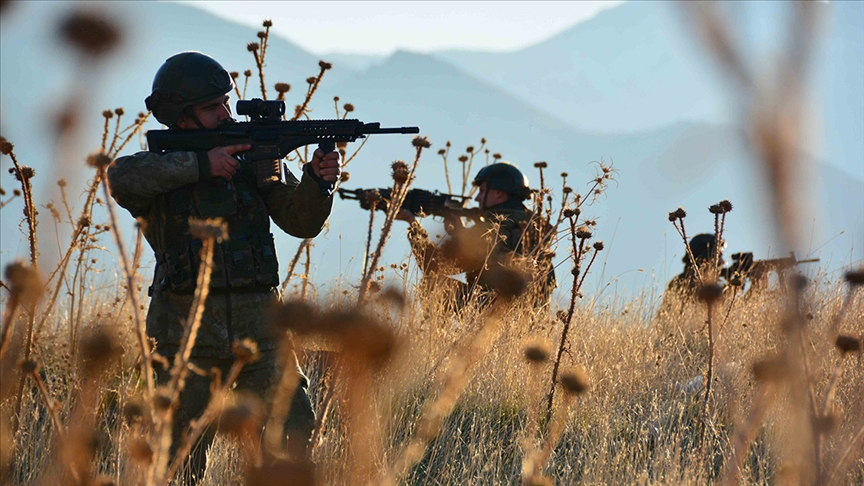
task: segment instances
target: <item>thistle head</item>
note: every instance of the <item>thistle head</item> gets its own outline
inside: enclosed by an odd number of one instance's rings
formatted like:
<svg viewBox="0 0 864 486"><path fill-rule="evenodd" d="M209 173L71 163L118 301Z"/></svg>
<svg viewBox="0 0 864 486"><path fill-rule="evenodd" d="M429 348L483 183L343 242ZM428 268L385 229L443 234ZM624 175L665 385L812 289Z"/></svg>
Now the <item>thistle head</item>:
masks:
<svg viewBox="0 0 864 486"><path fill-rule="evenodd" d="M121 31L106 18L93 12L81 11L76 11L62 21L59 28L60 34L67 43L75 47L90 58L97 58L109 52L122 42Z"/></svg>
<svg viewBox="0 0 864 486"><path fill-rule="evenodd" d="M111 159L108 155L101 151L90 154L87 157L86 162L88 166L101 170L106 167L111 163Z"/></svg>
<svg viewBox="0 0 864 486"><path fill-rule="evenodd" d="M523 349L523 356L530 364L541 364L547 361L551 355L552 351L548 343L543 340L536 339L528 342Z"/></svg>
<svg viewBox="0 0 864 486"><path fill-rule="evenodd" d="M412 140L412 145L416 148L427 148L431 147L431 143L426 136L415 136Z"/></svg>
<svg viewBox="0 0 864 486"><path fill-rule="evenodd" d="M398 184L404 184L408 179L410 172L408 164L401 160L398 160L393 162L391 166L392 172L392 177L394 181Z"/></svg>
<svg viewBox="0 0 864 486"><path fill-rule="evenodd" d="M860 343L860 339L856 337L847 335L838 335L835 344L842 354L857 352L861 349Z"/></svg>
<svg viewBox="0 0 864 486"><path fill-rule="evenodd" d="M588 390L590 384L588 376L584 369L580 368L573 368L562 372L559 381L566 394L571 395L580 394Z"/></svg>

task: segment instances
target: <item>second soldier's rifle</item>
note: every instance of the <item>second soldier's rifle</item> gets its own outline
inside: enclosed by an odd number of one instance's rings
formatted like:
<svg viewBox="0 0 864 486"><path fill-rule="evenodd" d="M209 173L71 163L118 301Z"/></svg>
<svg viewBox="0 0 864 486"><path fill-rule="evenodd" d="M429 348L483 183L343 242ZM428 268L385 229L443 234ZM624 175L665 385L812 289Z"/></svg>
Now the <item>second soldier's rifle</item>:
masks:
<svg viewBox="0 0 864 486"><path fill-rule="evenodd" d="M408 191L401 207L416 216L461 216L477 221L480 217L479 210L463 207L470 197L442 193L415 188ZM377 210L388 211L391 198L391 189L352 189L338 188L337 191L342 199L357 200L363 209L370 210L374 205Z"/></svg>
<svg viewBox="0 0 864 486"><path fill-rule="evenodd" d="M721 275L729 281L736 277L742 279L748 279L755 283L764 282L771 272L775 272L780 275L787 270L803 263L809 263L818 262L819 258L801 260L797 260L793 252L790 252L790 257L762 260L753 260L753 252L742 252L731 255L733 262L729 267L722 269Z"/></svg>
<svg viewBox="0 0 864 486"><path fill-rule="evenodd" d="M315 144L325 153L335 151L335 144L341 142L352 142L371 134L406 134L419 133L419 127L381 128L379 123L367 123L354 119L286 121L282 119L285 112L284 101L255 99L237 101L236 114L249 116L251 121L225 124L210 130L188 130L172 129L147 131L149 152L162 153L177 151L203 152L218 147L250 143L253 147L248 151L236 154L241 161L251 163L258 187L265 187L282 183L284 177L282 159L295 150L306 145ZM321 180L319 186L322 193L329 194L333 187L333 183Z"/></svg>

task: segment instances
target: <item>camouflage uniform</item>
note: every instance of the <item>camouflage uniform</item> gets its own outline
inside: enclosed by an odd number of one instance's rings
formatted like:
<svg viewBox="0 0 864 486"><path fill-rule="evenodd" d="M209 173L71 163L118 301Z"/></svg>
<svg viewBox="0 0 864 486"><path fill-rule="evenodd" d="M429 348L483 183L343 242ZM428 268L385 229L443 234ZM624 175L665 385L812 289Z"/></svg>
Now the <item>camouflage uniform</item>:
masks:
<svg viewBox="0 0 864 486"><path fill-rule="evenodd" d="M495 286L488 270L494 265L505 265L512 262L513 256L528 254L533 243L530 230L526 235L526 228L531 224L532 214L521 201L510 199L487 210L482 222L466 228L458 228L439 247L429 239L427 231L416 220L410 224L408 235L413 252L425 276L450 275L465 271L467 285L458 285L456 300L457 308L461 308L475 290L486 294ZM539 297L535 301L537 305L548 304L551 292L555 287L555 276L550 259L540 258L535 263L547 270L547 278L539 287Z"/></svg>
<svg viewBox="0 0 864 486"><path fill-rule="evenodd" d="M220 368L224 376L234 359L231 346L236 339L251 338L263 353L260 360L247 366L237 383L237 389L250 389L263 398L275 378L277 337L268 333L263 310L280 297L276 288L279 284L278 263L270 227L270 218L284 231L299 238L312 238L321 231L330 213L333 198L322 195L310 167L306 166L301 182L288 172L285 184L263 189L257 188L250 166L242 163L231 181L210 176L207 153L177 152L160 155L147 151L114 160L108 171L111 193L118 203L142 222L144 235L155 253L156 261L147 321L147 335L155 341L156 351L169 358L178 351L186 319L192 303L199 263L201 242L189 234L188 219L221 217L228 223L229 239L216 245L210 289L191 360L203 369ZM191 420L202 412L209 400L209 378L190 373L175 423L174 447ZM298 431L291 436L305 445L311 435L315 415L305 390L306 380L302 377L286 427ZM203 475L207 447L214 437L210 431L191 456L187 474L196 475L196 481ZM168 371L160 370L156 372L160 383L168 381Z"/></svg>

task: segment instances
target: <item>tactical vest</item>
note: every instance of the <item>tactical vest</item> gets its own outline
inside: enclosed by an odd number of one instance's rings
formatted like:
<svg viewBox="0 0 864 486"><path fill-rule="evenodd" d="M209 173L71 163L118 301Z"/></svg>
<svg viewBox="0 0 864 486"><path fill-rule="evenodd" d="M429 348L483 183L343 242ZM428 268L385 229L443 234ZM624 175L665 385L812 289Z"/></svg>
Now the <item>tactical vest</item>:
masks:
<svg viewBox="0 0 864 486"><path fill-rule="evenodd" d="M210 292L243 291L268 291L279 284L279 270L274 241L269 229L270 221L266 205L256 189L254 177L247 164L242 165L230 182L216 177L180 188L160 196L157 202L161 234L147 236L150 242L159 242L155 245L157 262L151 294L154 289L176 293L192 293L195 289L200 263L201 241L191 236L188 222L190 218L223 218L228 225L229 239L215 245L210 287Z"/></svg>

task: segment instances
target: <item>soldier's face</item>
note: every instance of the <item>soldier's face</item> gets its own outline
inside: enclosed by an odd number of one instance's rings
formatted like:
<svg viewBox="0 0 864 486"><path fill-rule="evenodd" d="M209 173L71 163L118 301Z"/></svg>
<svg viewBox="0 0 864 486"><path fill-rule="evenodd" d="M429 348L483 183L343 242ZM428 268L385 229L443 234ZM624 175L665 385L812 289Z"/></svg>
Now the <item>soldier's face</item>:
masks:
<svg viewBox="0 0 864 486"><path fill-rule="evenodd" d="M225 95L214 99L194 105L191 109L205 129L214 129L226 121L232 119L232 114L229 102L229 96ZM177 123L177 127L185 129L196 129L201 128L190 118L182 114Z"/></svg>
<svg viewBox="0 0 864 486"><path fill-rule="evenodd" d="M489 189L487 182L482 182L479 187L475 200L478 204L481 210L485 210L507 201L509 197L506 192L495 189Z"/></svg>

